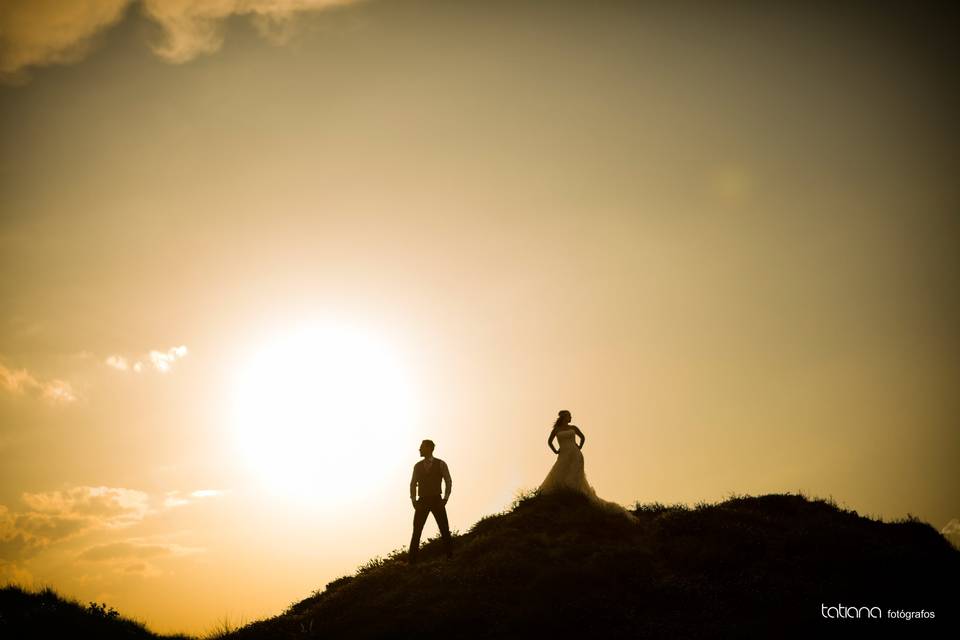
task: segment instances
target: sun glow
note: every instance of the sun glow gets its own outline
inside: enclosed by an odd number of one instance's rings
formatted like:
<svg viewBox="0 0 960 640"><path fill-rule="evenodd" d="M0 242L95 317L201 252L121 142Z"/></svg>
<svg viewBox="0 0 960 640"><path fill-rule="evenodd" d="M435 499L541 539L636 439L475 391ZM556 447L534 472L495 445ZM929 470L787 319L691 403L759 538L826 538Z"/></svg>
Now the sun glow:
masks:
<svg viewBox="0 0 960 640"><path fill-rule="evenodd" d="M396 352L370 333L339 327L315 327L285 333L268 342L243 365L233 390L233 417L231 428L242 458L271 491L288 497L315 500L328 505L356 499L377 489L403 456L397 454L411 448L410 438L415 406L412 381Z"/></svg>

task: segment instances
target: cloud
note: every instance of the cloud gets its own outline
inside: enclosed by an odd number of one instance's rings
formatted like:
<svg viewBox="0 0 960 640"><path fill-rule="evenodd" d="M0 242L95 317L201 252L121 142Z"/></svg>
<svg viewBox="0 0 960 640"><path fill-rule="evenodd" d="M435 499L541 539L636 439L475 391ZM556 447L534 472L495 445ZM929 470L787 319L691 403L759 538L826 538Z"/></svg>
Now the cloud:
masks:
<svg viewBox="0 0 960 640"><path fill-rule="evenodd" d="M179 492L174 491L169 493L165 499L163 505L166 508L174 508L190 504L194 501L187 498L179 496Z"/></svg>
<svg viewBox="0 0 960 640"><path fill-rule="evenodd" d="M89 532L118 530L140 522L148 513L148 495L142 492L123 488L79 486L51 492L21 494L21 499L26 508L18 511L11 511L6 505L0 505L0 574L18 578L26 575L22 563L50 546Z"/></svg>
<svg viewBox="0 0 960 640"><path fill-rule="evenodd" d="M122 356L116 355L106 357L105 364L110 367L122 371L127 371L130 367L128 360Z"/></svg>
<svg viewBox="0 0 960 640"><path fill-rule="evenodd" d="M93 562L105 562L139 560L170 556L185 556L204 552L205 549L198 547L189 547L173 543L152 541L140 538L133 538L125 540L94 545L86 549L77 555L78 559Z"/></svg>
<svg viewBox="0 0 960 640"><path fill-rule="evenodd" d="M0 79L16 82L24 80L23 70L31 66L42 66L73 63L82 59L89 51L96 35L122 18L130 0L4 0L0 5Z"/></svg>
<svg viewBox="0 0 960 640"><path fill-rule="evenodd" d="M128 526L143 519L149 510L147 493L123 488L80 486L63 490L41 493L23 493L22 501L35 513L65 517L78 517L91 519L103 526L112 528Z"/></svg>
<svg viewBox="0 0 960 640"><path fill-rule="evenodd" d="M29 394L43 399L53 404L65 404L75 402L78 398L70 383L60 379L40 380L25 369L13 370L0 363L0 387L15 395L24 395Z"/></svg>
<svg viewBox="0 0 960 640"><path fill-rule="evenodd" d="M960 519L954 518L949 521L941 530L941 534L945 536L955 547L960 548Z"/></svg>
<svg viewBox="0 0 960 640"><path fill-rule="evenodd" d="M29 556L52 544L95 529L112 529L130 526L142 520L148 511L147 495L142 492L120 488L82 486L60 491L41 493L24 493L21 498L28 510L12 513L4 507L7 516L0 524L0 542L11 555L5 557L18 557Z"/></svg>
<svg viewBox="0 0 960 640"><path fill-rule="evenodd" d="M149 360L157 370L164 373L169 371L173 362L186 356L188 351L186 346L180 346L174 347L165 352L153 351L149 351Z"/></svg>
<svg viewBox="0 0 960 640"><path fill-rule="evenodd" d="M83 562L105 565L116 573L137 575L147 577L162 575L163 571L150 561L202 553L206 549L180 546L176 544L151 542L139 539L131 539L94 545L79 553L75 558Z"/></svg>
<svg viewBox="0 0 960 640"><path fill-rule="evenodd" d="M58 491L39 493L25 493L20 496L27 509L15 512L0 504L0 558L9 559L28 557L52 544L95 529L115 529L129 526L141 521L148 512L148 496L143 492L120 488L80 486Z"/></svg>
<svg viewBox="0 0 960 640"><path fill-rule="evenodd" d="M126 566L123 570L124 573L133 574L147 574L152 566L144 562L138 562Z"/></svg>
<svg viewBox="0 0 960 640"><path fill-rule="evenodd" d="M14 540L23 549L30 547L42 548L53 542L57 542L71 537L91 527L92 522L90 518L69 514L52 514L27 512L15 515L12 520L13 524ZM17 542L17 538L23 539Z"/></svg>
<svg viewBox="0 0 960 640"><path fill-rule="evenodd" d="M126 565L121 569L117 569L118 572L128 575L136 575L143 578L163 575L163 571L152 564L148 562L139 561Z"/></svg>
<svg viewBox="0 0 960 640"><path fill-rule="evenodd" d="M136 559L143 559L174 554L174 549L172 545L152 544L145 544L126 541L117 542L95 545L86 549L77 556L80 560L95 562Z"/></svg>
<svg viewBox="0 0 960 640"><path fill-rule="evenodd" d="M171 348L166 351L151 350L141 359L134 360L119 354L112 354L103 361L109 367L122 372L142 373L145 368L144 361L148 362L156 370L162 373L170 371L174 362L185 357L189 352L185 344Z"/></svg>
<svg viewBox="0 0 960 640"><path fill-rule="evenodd" d="M163 573L150 561L186 556L205 552L205 548L184 546L159 538L130 538L117 541L103 541L104 537L116 537L157 510L151 509L149 496L141 491L115 487L76 486L50 492L24 493L20 496L23 508L15 511L0 504L0 582L5 579L27 583L31 578L28 568L33 557L54 545L62 551L70 549L69 540L76 539L88 545L81 552L70 551L79 561L105 564L112 572L134 574L145 577ZM183 500L190 502L223 495L223 490L201 489L185 495ZM98 536L101 541L93 544Z"/></svg>
<svg viewBox="0 0 960 640"><path fill-rule="evenodd" d="M218 497L221 496L225 493L223 490L211 489L195 490L191 494L192 497L197 498Z"/></svg>
<svg viewBox="0 0 960 640"><path fill-rule="evenodd" d="M34 554L45 545L41 542L35 540L24 532L17 529L15 517L6 506L0 504L0 563L6 563L12 565L14 561Z"/></svg>
<svg viewBox="0 0 960 640"><path fill-rule="evenodd" d="M337 6L349 4L357 0L210 0L206 2L197 2L193 0L144 0L144 13L164 29L164 41L152 47L155 53L169 62L178 63L186 62L200 55L214 53L223 45L223 22L231 16L249 16L261 35L278 44L285 40L291 20L297 13L322 10Z"/></svg>
<svg viewBox="0 0 960 640"><path fill-rule="evenodd" d="M189 495L185 495L178 491L172 491L167 493L163 505L167 508L173 508L190 504L203 499L223 496L227 491L213 489L202 489L191 492Z"/></svg>
<svg viewBox="0 0 960 640"><path fill-rule="evenodd" d="M85 57L99 34L121 21L133 0L4 0L0 5L0 79L16 82L25 80L25 70L30 67L75 63ZM234 16L247 16L261 36L277 45L288 39L295 17L300 13L321 11L333 7L352 4L359 0L143 0L140 4L143 15L160 26L163 36L152 48L157 55L170 63L184 63L202 54L212 54L223 45L225 20Z"/></svg>
<svg viewBox="0 0 960 640"><path fill-rule="evenodd" d="M34 579L32 574L27 570L17 563L7 561L0 558L0 584L6 585L12 584L29 587L33 585Z"/></svg>
<svg viewBox="0 0 960 640"><path fill-rule="evenodd" d="M0 505L0 585L10 584L31 585L33 581L33 576L23 565L23 559L36 553L36 548L31 546L29 542L21 535L9 534L12 525L9 512L5 506Z"/></svg>

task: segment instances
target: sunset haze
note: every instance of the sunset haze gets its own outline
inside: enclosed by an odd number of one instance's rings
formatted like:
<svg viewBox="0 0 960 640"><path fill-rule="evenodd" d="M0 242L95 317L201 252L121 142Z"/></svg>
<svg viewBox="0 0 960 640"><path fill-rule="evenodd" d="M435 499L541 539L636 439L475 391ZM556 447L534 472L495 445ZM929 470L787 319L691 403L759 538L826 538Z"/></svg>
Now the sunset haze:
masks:
<svg viewBox="0 0 960 640"><path fill-rule="evenodd" d="M954 22L895 3L799 4L792 9L747 3L539 2L228 0L205 3L107 0L66 3L13 0L0 10L0 582L50 586L84 601L105 601L159 631L203 633L226 616L235 622L267 616L408 541L412 511L406 492L421 440L430 437L453 474L450 527L461 532L540 484L555 459L546 442L558 410L568 409L585 436L586 475L601 497L624 504L715 501L734 494L801 491L886 520L914 515L938 528L960 528L960 425L958 89Z"/></svg>

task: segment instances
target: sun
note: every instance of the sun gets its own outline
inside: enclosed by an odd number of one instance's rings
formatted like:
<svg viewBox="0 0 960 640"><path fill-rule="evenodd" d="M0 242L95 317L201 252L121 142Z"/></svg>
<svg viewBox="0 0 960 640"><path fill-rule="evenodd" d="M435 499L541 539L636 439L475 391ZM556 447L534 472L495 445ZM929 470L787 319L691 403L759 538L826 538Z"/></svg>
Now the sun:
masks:
<svg viewBox="0 0 960 640"><path fill-rule="evenodd" d="M283 332L263 344L240 368L233 389L231 431L241 458L267 489L290 498L307 499L329 505L356 500L379 489L410 447L415 404L411 377L397 351L373 333L354 328L335 326L315 326Z"/></svg>

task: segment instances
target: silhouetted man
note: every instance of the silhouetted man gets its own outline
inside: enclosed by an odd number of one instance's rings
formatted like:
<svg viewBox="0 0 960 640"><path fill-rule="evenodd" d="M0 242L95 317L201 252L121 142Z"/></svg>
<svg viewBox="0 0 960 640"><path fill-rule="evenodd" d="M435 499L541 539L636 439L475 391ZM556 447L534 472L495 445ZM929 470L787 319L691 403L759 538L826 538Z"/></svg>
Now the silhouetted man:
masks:
<svg viewBox="0 0 960 640"><path fill-rule="evenodd" d="M431 440L423 440L419 449L420 454L424 459L414 465L410 486L410 497L415 510L412 534L408 557L411 564L416 562L419 549L420 539L428 514L432 512L440 530L448 559L452 554L452 543L445 506L452 490L452 480L446 463L432 456L435 446ZM445 490L441 498L441 482L445 482Z"/></svg>

